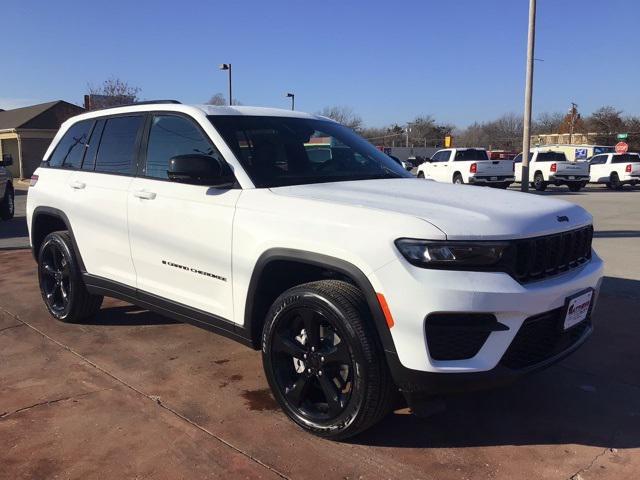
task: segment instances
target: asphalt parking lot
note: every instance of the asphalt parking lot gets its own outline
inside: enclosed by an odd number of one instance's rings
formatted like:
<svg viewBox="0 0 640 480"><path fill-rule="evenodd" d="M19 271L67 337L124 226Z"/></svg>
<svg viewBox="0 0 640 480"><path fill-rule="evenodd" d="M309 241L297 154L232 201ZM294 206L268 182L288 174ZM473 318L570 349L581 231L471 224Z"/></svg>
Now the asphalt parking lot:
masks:
<svg viewBox="0 0 640 480"><path fill-rule="evenodd" d="M595 215L595 248L606 261L606 277L594 317L595 333L583 348L560 364L504 389L446 398L446 411L422 420L399 409L371 430L343 444L321 440L302 432L281 414L269 392L258 353L216 335L113 300L106 300L99 315L89 323L68 325L53 321L45 311L37 285L35 264L29 251L8 249L25 246L24 195L17 195L17 219L0 225L0 253L0 478L340 478L508 479L519 478L568 479L640 479L640 190L609 191L595 186L578 193L569 193L565 187L551 187L544 195L576 202Z"/></svg>

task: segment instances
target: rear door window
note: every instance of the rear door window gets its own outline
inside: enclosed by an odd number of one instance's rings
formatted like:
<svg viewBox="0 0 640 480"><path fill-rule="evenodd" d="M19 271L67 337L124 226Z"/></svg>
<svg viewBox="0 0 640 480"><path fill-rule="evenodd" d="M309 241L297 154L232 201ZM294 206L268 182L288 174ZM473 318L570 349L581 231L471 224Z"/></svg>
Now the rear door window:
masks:
<svg viewBox="0 0 640 480"><path fill-rule="evenodd" d="M136 162L138 141L139 132L143 124L144 116L138 115L136 116L127 116L115 117L106 119L99 146L96 159L95 171L104 173L123 174L133 174Z"/></svg>
<svg viewBox="0 0 640 480"><path fill-rule="evenodd" d="M77 169L81 166L85 151L88 145L88 140L94 120L84 120L76 123L70 127L59 142L49 160L49 166Z"/></svg>
<svg viewBox="0 0 640 480"><path fill-rule="evenodd" d="M611 164L612 163L623 163L636 162L640 162L640 158L638 155L632 154L615 154L617 155L613 155Z"/></svg>
<svg viewBox="0 0 640 480"><path fill-rule="evenodd" d="M459 150L456 152L454 161L479 161L488 160L487 152L485 150L473 149L467 149L465 150Z"/></svg>
<svg viewBox="0 0 640 480"><path fill-rule="evenodd" d="M92 171L95 167L95 160L105 122L105 119L101 119L96 122L92 131L91 136L89 140L89 144L87 148L82 166L82 170L88 170Z"/></svg>

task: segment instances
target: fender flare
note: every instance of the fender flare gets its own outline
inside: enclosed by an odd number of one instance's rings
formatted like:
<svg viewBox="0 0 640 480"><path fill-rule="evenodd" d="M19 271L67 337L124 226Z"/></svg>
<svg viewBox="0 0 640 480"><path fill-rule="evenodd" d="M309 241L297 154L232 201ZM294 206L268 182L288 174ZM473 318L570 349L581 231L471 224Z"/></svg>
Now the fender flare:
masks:
<svg viewBox="0 0 640 480"><path fill-rule="evenodd" d="M39 206L34 209L32 216L30 230L32 236L35 230L37 221L39 216L45 215L57 218L64 223L72 241L72 247L82 273L87 272L75 238L71 224L66 214L61 210L51 207L43 206ZM34 247L32 242L32 254L37 263L38 257L38 253Z"/></svg>
<svg viewBox="0 0 640 480"><path fill-rule="evenodd" d="M383 312L374 289L366 275L356 266L349 262L335 257L308 251L285 248L274 248L263 252L256 262L251 277L245 302L244 323L244 329L249 338L254 338L256 326L262 324L263 319L255 318L253 314L255 293L259 286L262 274L266 266L273 261L283 260L294 261L320 267L324 267L342 274L353 280L355 284L363 293L370 311L376 331L386 355L396 356L396 349Z"/></svg>

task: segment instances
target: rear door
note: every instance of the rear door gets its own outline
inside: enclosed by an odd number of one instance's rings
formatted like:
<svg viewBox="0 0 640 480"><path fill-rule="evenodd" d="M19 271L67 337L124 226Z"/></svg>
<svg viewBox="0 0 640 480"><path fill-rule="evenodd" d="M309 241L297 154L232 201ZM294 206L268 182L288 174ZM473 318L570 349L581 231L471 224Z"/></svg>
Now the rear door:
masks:
<svg viewBox="0 0 640 480"><path fill-rule="evenodd" d="M70 202L69 217L87 272L93 275L135 287L136 278L130 251L127 224L127 194L136 169L136 161L145 117L144 113L108 117L95 122L83 161L69 178Z"/></svg>
<svg viewBox="0 0 640 480"><path fill-rule="evenodd" d="M128 195L129 231L132 256L136 271L138 289L144 294L151 294L229 320L233 319L232 301L231 256L232 226L236 203L241 193L239 188L217 188L170 181L167 174L169 159L177 155L198 154L221 158L220 153L201 128L190 116L173 113L156 113L148 119L141 156L142 160L138 177L131 183Z"/></svg>

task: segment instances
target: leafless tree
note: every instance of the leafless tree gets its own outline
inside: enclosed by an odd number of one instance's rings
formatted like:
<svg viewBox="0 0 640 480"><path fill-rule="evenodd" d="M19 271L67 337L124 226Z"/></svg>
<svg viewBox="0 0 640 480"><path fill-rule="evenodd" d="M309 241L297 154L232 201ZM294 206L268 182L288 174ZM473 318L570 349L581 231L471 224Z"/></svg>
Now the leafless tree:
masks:
<svg viewBox="0 0 640 480"><path fill-rule="evenodd" d="M138 96L141 90L139 87L131 86L126 82L116 77L112 77L104 81L100 86L96 87L89 84L87 87L87 92L90 97L88 106L90 109L105 108L130 104L134 103L138 101Z"/></svg>
<svg viewBox="0 0 640 480"><path fill-rule="evenodd" d="M217 93L211 97L206 103L206 104L218 106L224 106L228 105L228 101L224 94L222 93ZM234 104L232 105L242 105L242 103L235 98L234 98L232 103Z"/></svg>
<svg viewBox="0 0 640 480"><path fill-rule="evenodd" d="M612 106L603 106L592 113L586 120L587 125L590 130L600 133L611 133L620 131L623 127L624 123L622 117L621 118L622 111Z"/></svg>
<svg viewBox="0 0 640 480"><path fill-rule="evenodd" d="M550 112L544 112L540 113L533 124L533 132L536 134L547 134L558 133L563 121L564 115L559 112L548 113Z"/></svg>
<svg viewBox="0 0 640 480"><path fill-rule="evenodd" d="M347 106L333 106L329 107L326 107L318 113L318 114L332 119L356 131L361 130L363 123L362 118L354 112L352 108Z"/></svg>

